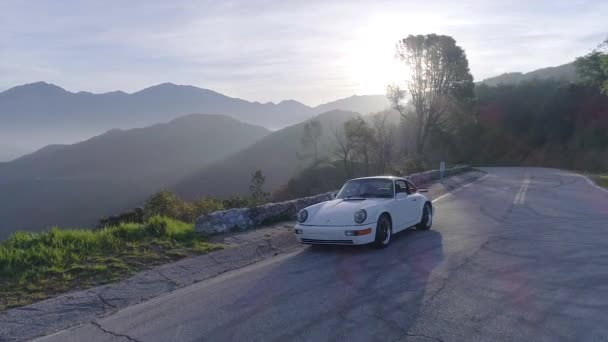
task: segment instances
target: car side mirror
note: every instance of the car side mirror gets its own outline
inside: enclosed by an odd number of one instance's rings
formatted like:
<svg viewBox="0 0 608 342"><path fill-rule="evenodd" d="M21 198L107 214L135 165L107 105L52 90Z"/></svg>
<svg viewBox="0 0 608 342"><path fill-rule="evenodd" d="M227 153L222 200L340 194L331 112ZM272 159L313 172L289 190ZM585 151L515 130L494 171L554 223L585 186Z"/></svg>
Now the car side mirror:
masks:
<svg viewBox="0 0 608 342"><path fill-rule="evenodd" d="M417 189L419 190L416 192L423 193L427 193L428 191L428 189L423 189L425 188L421 189Z"/></svg>
<svg viewBox="0 0 608 342"><path fill-rule="evenodd" d="M333 199L335 199L337 195L337 194L338 193L334 192L330 194L330 198Z"/></svg>

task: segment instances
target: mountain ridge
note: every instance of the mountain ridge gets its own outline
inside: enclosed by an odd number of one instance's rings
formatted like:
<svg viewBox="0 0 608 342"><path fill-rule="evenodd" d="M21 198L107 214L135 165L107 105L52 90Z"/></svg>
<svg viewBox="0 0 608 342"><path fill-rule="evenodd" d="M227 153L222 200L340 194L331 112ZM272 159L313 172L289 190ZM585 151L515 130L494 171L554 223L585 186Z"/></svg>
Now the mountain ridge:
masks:
<svg viewBox="0 0 608 342"><path fill-rule="evenodd" d="M496 86L500 84L516 84L535 79L545 80L548 79L552 79L560 81L572 82L576 82L578 79L574 62L568 63L556 66L542 68L533 70L529 72L512 72L504 73L500 75L484 79L480 84L484 84L490 86Z"/></svg>
<svg viewBox="0 0 608 342"><path fill-rule="evenodd" d="M360 113L373 109L381 110L385 107L380 105L385 97L380 95L357 98L355 105L346 100L313 107L308 106L295 100L284 100L277 103L271 102L261 103L228 96L212 90L188 85L179 85L167 82L147 87L132 93L117 90L98 94L84 91L72 92L54 84L41 81L13 87L0 93L0 160L6 160L49 144L77 142L113 128L125 129L148 126L160 122L166 122L177 117L193 113L212 113L229 116L243 122L262 126L272 130L280 129L303 121L325 111L344 108L349 109L361 108Z"/></svg>

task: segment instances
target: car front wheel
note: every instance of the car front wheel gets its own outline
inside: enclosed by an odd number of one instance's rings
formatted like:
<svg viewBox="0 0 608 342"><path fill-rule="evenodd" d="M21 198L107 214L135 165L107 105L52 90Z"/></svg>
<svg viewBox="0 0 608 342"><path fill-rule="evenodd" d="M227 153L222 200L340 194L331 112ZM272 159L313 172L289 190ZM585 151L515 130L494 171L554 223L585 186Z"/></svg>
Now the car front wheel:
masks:
<svg viewBox="0 0 608 342"><path fill-rule="evenodd" d="M422 217L420 223L415 227L419 230L428 230L431 228L433 221L433 212L430 204L426 203L423 208Z"/></svg>
<svg viewBox="0 0 608 342"><path fill-rule="evenodd" d="M392 236L392 225L387 215L382 215L378 220L374 245L377 248L386 248L390 243Z"/></svg>

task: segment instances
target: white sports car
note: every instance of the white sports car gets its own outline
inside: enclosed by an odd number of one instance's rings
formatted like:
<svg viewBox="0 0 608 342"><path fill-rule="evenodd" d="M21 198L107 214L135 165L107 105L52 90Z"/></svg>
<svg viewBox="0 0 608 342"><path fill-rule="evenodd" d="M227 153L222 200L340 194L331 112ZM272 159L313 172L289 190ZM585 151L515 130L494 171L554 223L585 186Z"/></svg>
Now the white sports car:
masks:
<svg viewBox="0 0 608 342"><path fill-rule="evenodd" d="M424 189L419 189L411 182L403 178L388 176L358 178L347 181L337 195L335 199L310 206L298 212L297 217L298 222L294 229L298 242L306 244L330 244L355 245L372 243L379 248L383 248L389 245L392 235L413 226L421 230L429 230L432 224L434 211L431 201L420 193L428 191Z"/></svg>

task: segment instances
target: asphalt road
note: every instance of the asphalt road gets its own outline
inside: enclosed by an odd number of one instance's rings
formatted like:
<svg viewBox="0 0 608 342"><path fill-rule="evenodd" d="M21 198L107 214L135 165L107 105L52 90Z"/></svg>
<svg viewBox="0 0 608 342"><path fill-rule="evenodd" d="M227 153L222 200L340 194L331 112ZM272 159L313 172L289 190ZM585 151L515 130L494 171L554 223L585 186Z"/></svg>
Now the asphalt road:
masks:
<svg viewBox="0 0 608 342"><path fill-rule="evenodd" d="M506 340L527 341L608 341L608 193L595 188L583 178L558 170L534 168L489 168L487 176L468 187L435 201L436 215L433 229L427 232L409 231L397 235L388 249L379 250L363 247L310 247L296 253L288 254L205 281L121 311L98 321L98 325L85 325L45 338L58 341L107 341L120 340L151 341L287 341L291 340L314 341L382 341L401 340L438 341Z"/></svg>

